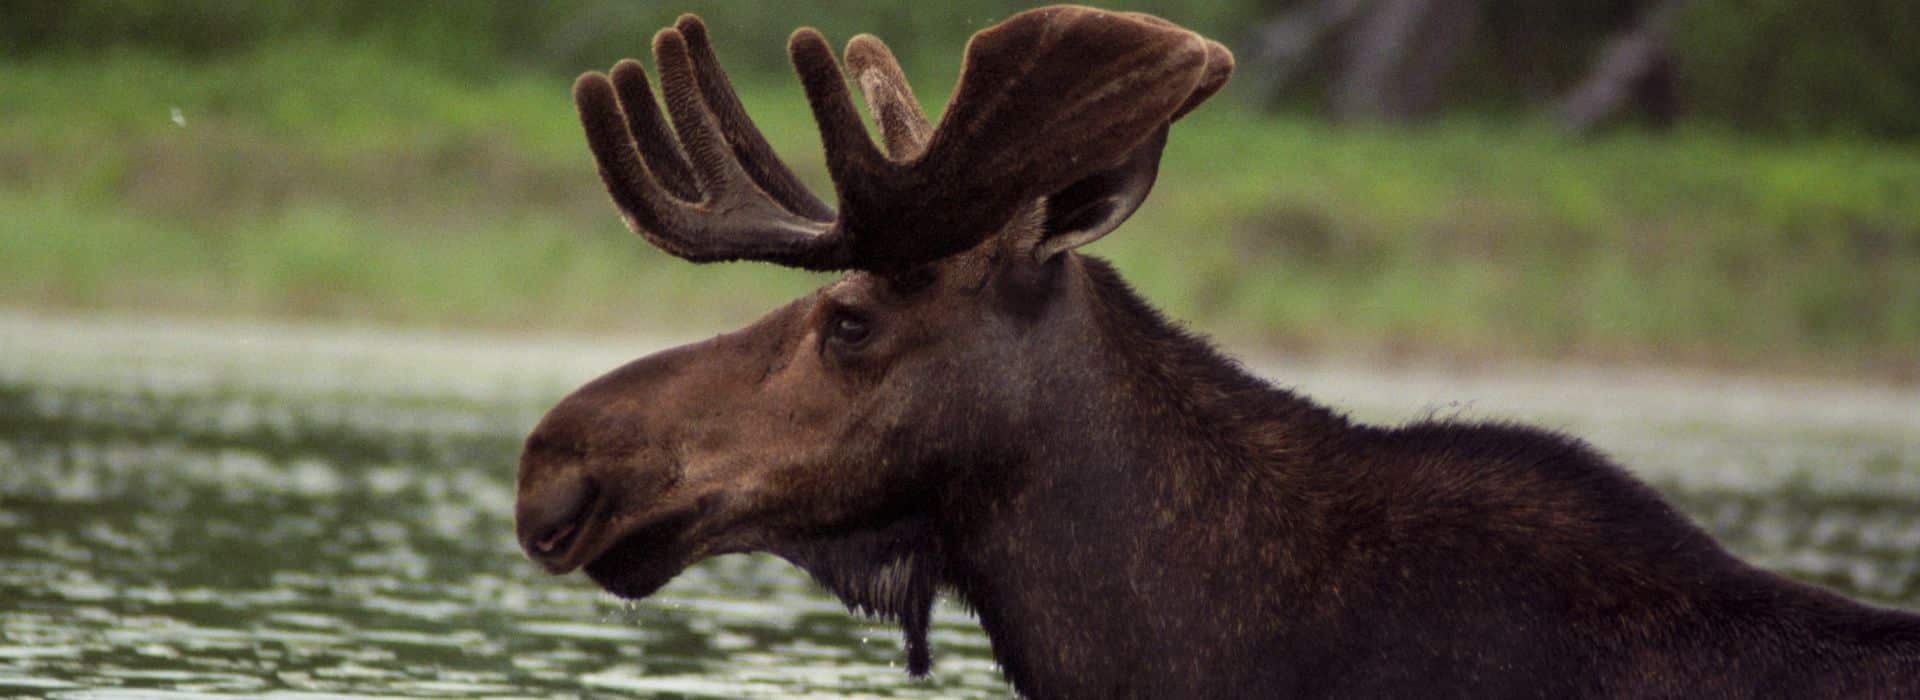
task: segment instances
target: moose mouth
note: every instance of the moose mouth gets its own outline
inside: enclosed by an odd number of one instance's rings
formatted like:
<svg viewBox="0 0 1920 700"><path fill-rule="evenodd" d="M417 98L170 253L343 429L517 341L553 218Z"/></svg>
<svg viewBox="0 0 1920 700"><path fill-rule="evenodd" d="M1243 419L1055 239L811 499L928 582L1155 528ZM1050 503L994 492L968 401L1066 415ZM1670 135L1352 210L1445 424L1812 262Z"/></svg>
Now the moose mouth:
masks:
<svg viewBox="0 0 1920 700"><path fill-rule="evenodd" d="M908 650L908 672L923 677L932 666L927 638L932 606L943 562L926 519L910 518L872 527L793 538L764 548L738 542L714 550L695 545L702 507L683 509L621 535L581 568L598 586L622 599L635 600L649 597L698 560L708 556L765 549L801 568L854 611L900 623Z"/></svg>
<svg viewBox="0 0 1920 700"><path fill-rule="evenodd" d="M696 519L698 509L689 509L665 517L619 536L610 547L586 563L582 570L588 577L605 590L623 599L643 598L657 591L692 563L694 548L687 535Z"/></svg>

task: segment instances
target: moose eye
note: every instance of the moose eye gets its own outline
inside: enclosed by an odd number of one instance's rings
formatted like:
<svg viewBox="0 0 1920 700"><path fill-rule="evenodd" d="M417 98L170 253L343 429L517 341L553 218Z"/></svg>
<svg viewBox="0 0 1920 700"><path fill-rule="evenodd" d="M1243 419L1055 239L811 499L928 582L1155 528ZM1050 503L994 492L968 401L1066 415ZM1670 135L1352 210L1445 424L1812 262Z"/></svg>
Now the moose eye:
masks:
<svg viewBox="0 0 1920 700"><path fill-rule="evenodd" d="M859 344L868 338L871 333L871 325L869 321L851 313L843 312L834 314L827 324L826 330L829 339L837 343L850 346Z"/></svg>

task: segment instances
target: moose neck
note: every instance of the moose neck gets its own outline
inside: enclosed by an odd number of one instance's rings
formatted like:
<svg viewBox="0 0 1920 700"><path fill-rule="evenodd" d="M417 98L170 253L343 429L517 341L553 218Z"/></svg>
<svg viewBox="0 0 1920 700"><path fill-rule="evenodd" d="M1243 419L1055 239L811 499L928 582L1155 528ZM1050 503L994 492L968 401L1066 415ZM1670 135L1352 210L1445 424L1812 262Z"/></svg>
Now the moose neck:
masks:
<svg viewBox="0 0 1920 700"><path fill-rule="evenodd" d="M1174 328L1130 291L1104 262L1084 258L1058 313L1087 314L1082 323L1062 326L1093 329L1094 338L1068 338L1046 349L1065 361L1048 375L1047 423L1029 451L978 470L975 487L956 487L947 517L945 583L976 610L1009 679L1028 697L1101 695L1104 688L1142 688L1143 682L1185 678L1207 656L1231 652L1236 626L1219 618L1269 614L1285 601L1286 582L1311 575L1297 565L1314 546L1313 475L1304 469L1304 455L1337 447L1344 419L1254 378L1199 340ZM1259 591L1243 586L1249 579L1267 582ZM1247 548L1247 542L1273 543L1271 547Z"/></svg>

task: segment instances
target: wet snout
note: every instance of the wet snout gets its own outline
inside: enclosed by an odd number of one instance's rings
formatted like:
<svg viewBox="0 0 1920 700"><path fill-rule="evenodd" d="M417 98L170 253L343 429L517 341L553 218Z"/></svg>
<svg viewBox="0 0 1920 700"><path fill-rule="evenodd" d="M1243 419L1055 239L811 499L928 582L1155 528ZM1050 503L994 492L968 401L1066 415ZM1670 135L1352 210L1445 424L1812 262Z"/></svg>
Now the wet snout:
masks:
<svg viewBox="0 0 1920 700"><path fill-rule="evenodd" d="M653 517L653 511L671 505L668 492L678 477L678 466L666 445L673 440L674 415L684 412L684 382L703 378L695 371L703 343L657 353L620 367L573 392L551 409L527 438L520 460L515 516L517 541L529 558L552 573L563 573L590 562L623 535L623 530Z"/></svg>
<svg viewBox="0 0 1920 700"><path fill-rule="evenodd" d="M592 513L599 494L596 485L586 474L566 473L521 490L515 508L516 533L523 550L537 563L549 568L561 568L577 535L587 528L585 521Z"/></svg>
<svg viewBox="0 0 1920 700"><path fill-rule="evenodd" d="M646 493L664 485L661 473L670 467L660 456L648 426L657 422L648 410L675 373L678 354L671 351L630 363L577 390L552 408L528 437L520 459L515 519L517 540L529 558L553 573L563 573L587 562L613 533L607 532L622 513L614 513L618 504L643 507L658 494Z"/></svg>
<svg viewBox="0 0 1920 700"><path fill-rule="evenodd" d="M520 459L516 509L516 539L529 558L552 573L564 573L602 560L642 568L632 562L643 549L649 557L662 557L691 548L683 539L703 533L705 512L738 482L713 464L759 464L744 452L767 441L768 423L751 421L770 412L752 410L759 385L784 343L782 336L766 333L783 329L789 312L740 332L659 352L616 369L578 389L555 405L529 435Z"/></svg>

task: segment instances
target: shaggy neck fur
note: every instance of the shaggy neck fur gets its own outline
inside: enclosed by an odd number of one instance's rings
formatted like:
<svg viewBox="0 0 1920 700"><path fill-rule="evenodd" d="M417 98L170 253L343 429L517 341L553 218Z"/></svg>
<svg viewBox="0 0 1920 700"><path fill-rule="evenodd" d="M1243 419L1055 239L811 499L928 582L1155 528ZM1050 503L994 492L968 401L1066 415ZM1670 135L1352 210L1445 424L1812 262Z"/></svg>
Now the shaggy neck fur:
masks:
<svg viewBox="0 0 1920 700"><path fill-rule="evenodd" d="M907 650L907 668L910 676L924 676L932 668L927 633L942 566L941 545L926 517L915 517L894 522L878 527L792 542L775 549L774 553L801 568L858 614L900 623Z"/></svg>
<svg viewBox="0 0 1920 700"><path fill-rule="evenodd" d="M1026 639L1025 631L1066 632L1116 611L1137 615L1168 610L1169 596L1206 591L1172 579L1201 569L1223 576L1222 564L1242 549L1218 534L1252 528L1264 533L1311 528L1312 509L1304 491L1291 491L1284 473L1301 465L1288 456L1323 449L1347 427L1345 419L1255 378L1200 339L1176 329L1137 296L1104 261L1082 258L1085 275L1049 312L1085 315L1069 337L1036 339L1057 346L1032 352L1060 360L1043 389L1074 400L1048 402L1050 419L1030 428L1048 439L1009 438L1006 443L1035 449L1029 453L983 455L952 485L936 514L913 515L874 526L789 542L774 550L840 598L853 612L901 623L911 675L923 675L931 666L926 634L936 592L945 587L980 614L1008 677L1029 696L1047 696L1035 665L1063 672L1103 659L1045 658L1075 650L1097 650L1109 662L1121 660L1110 644L1059 645ZM1169 619L1136 626L1117 619L1094 625L1128 634L1175 622ZM1267 548L1245 564L1265 568L1274 557L1299 558L1283 548ZM1185 552L1183 562L1147 560L1146 552ZM1106 669L1089 676L1124 681L1132 675ZM1099 426L1129 426L1113 433L1090 432ZM1198 594L1189 603L1207 606L1215 601Z"/></svg>
<svg viewBox="0 0 1920 700"><path fill-rule="evenodd" d="M1204 342L1170 325L1100 260L1069 260L1081 269L1048 313L1080 315L1051 327L1077 329L1028 352L1059 360L1047 373L1045 411L1029 436L1007 436L1026 451L971 466L968 480L954 486L939 521L946 554L942 581L977 612L1009 681L1028 697L1186 697L1202 691L1193 667L1231 667L1236 650L1248 648L1264 626L1234 622L1272 618L1290 603L1289 589L1307 585L1321 556L1311 551L1321 519L1310 457L1338 454L1351 431L1345 419L1255 378ZM1266 584L1256 592L1244 584L1250 579Z"/></svg>
<svg viewBox="0 0 1920 700"><path fill-rule="evenodd" d="M1335 696L1406 696L1444 688L1480 696L1855 696L1920 691L1920 617L1880 611L1751 567L1732 557L1658 495L1577 440L1538 430L1501 425L1419 422L1391 430L1361 426L1256 378L1148 308L1103 262L1082 258L1078 288L1056 312L1087 314L1094 337L1067 335L1035 355L1066 359L1047 373L1048 411L1030 436L1006 436L1025 452L973 466L935 517L943 583L976 611L1008 680L1025 696L1050 698ZM1781 668L1805 670L1790 690L1776 685Z"/></svg>
<svg viewBox="0 0 1920 700"><path fill-rule="evenodd" d="M1361 426L1261 380L1161 318L1100 261L1079 257L1033 317L1027 345L1010 351L1048 360L1011 379L1011 391L1032 401L1020 418L995 429L930 497L872 525L777 548L857 611L901 622L915 675L929 669L926 630L935 593L947 589L977 612L1007 679L1025 696L1050 698L1334 696L1416 696L1472 689L1472 696L1620 697L1885 696L1920 692L1920 617L1876 610L1751 567L1733 558L1659 496L1575 439L1507 425L1418 422L1391 430Z"/></svg>

